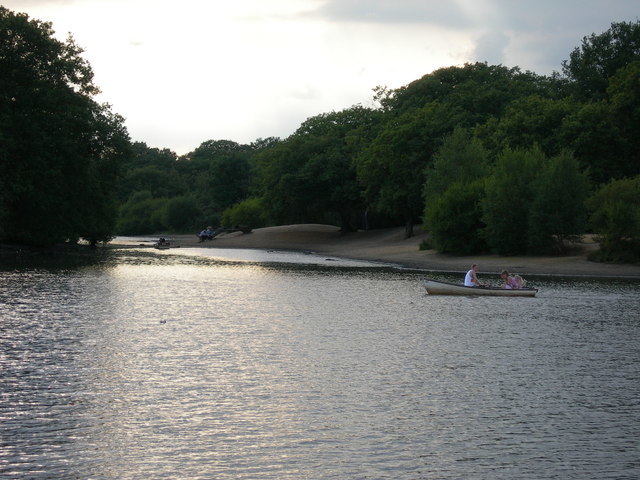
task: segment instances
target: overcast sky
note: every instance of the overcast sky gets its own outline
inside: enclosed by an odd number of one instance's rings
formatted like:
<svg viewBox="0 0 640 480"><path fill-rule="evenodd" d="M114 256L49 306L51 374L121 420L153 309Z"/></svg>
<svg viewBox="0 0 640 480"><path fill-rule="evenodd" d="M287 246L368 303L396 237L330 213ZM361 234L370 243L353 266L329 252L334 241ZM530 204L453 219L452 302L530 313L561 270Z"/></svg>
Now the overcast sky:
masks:
<svg viewBox="0 0 640 480"><path fill-rule="evenodd" d="M3 6L53 24L57 36L63 40L71 32L95 71L95 81L103 92L97 100L111 104L114 112L123 116L132 139L146 142L150 147L169 148L182 155L208 140L232 140L243 144L271 136L286 138L308 117L360 104L371 105L372 89L379 85L398 88L438 68L478 61L530 70L544 75L561 70L561 63L586 35L606 31L612 22L636 21L640 15L639 0L322 0L0 0Z"/></svg>

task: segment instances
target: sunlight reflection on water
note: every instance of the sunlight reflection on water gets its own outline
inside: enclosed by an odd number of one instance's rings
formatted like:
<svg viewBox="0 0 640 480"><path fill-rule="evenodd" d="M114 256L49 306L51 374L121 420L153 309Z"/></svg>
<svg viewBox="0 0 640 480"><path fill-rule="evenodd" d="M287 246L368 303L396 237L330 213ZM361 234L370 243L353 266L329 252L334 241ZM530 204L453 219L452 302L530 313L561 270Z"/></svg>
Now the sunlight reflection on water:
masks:
<svg viewBox="0 0 640 480"><path fill-rule="evenodd" d="M419 273L367 266L355 268L332 261L330 266L270 262L256 257L241 258L122 250L108 263L80 268L0 271L0 315L3 330L0 346L0 474L12 478L242 478L626 478L640 467L635 443L640 431L639 283L535 278L540 295L533 299L446 297L424 295Z"/></svg>

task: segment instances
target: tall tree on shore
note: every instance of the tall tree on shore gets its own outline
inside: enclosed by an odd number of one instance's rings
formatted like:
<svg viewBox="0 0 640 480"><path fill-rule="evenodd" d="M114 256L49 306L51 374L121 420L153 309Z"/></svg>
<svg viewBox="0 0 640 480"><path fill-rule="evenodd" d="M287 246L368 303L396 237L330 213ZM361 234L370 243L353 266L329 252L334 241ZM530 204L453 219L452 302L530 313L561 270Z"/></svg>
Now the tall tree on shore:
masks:
<svg viewBox="0 0 640 480"><path fill-rule="evenodd" d="M357 177L363 188L366 201L374 210L404 220L405 236L409 239L413 234L413 225L419 217L423 209L422 189L425 179L424 174L431 161L431 157L439 146L444 135L453 129L453 126L460 123L459 116L461 112L436 102L433 102L416 111L410 111L389 121L378 135L356 159Z"/></svg>
<svg viewBox="0 0 640 480"><path fill-rule="evenodd" d="M341 111L323 114L307 119L293 135L276 147L259 156L258 170L261 181L261 195L270 209L271 216L281 222L337 222L345 232L356 228L358 214L364 211L353 160L375 135L378 129L381 115L379 111L357 105Z"/></svg>
<svg viewBox="0 0 640 480"><path fill-rule="evenodd" d="M433 246L439 251L458 254L480 253L488 248L479 232L483 229L481 202L484 192L484 181L489 172L489 160L488 153L479 140L474 138L470 129L456 128L451 135L445 138L443 144L434 156L433 166L426 171L426 182L424 188L425 208L423 218L423 227L429 232Z"/></svg>
<svg viewBox="0 0 640 480"><path fill-rule="evenodd" d="M528 242L529 212L529 200L535 197L535 184L545 160L545 155L538 147L526 150L521 149L517 150L506 149L498 158L491 174L485 182L485 196L482 203L483 216L482 220L486 226L483 233L488 245L497 253L502 255L527 254Z"/></svg>
<svg viewBox="0 0 640 480"><path fill-rule="evenodd" d="M605 97L609 81L618 71L634 61L640 60L640 21L636 20L635 22L613 22L610 29L600 34L593 34L583 38L581 47L577 47L570 53L570 59L563 62L563 71L572 82L575 94L582 99L590 99L597 100Z"/></svg>
<svg viewBox="0 0 640 480"><path fill-rule="evenodd" d="M130 142L121 117L112 113L109 106L96 103L93 98L99 91L93 80L92 69L71 37L64 42L55 39L51 24L42 22L0 7L0 146L0 237L2 241L29 244L50 244L84 238L93 244L111 239L117 215L116 185L121 161L129 154Z"/></svg>
<svg viewBox="0 0 640 480"><path fill-rule="evenodd" d="M503 115L505 110L514 100L533 95L551 99L563 92L562 83L557 79L542 77L529 72L522 72L517 68L510 69L502 66L490 66L484 63L475 63L457 67L450 67L439 69L405 86L391 92L381 89L377 91L388 120L380 133L357 159L358 177L363 187L366 200L374 209L404 220L407 236L411 236L413 225L419 218L424 208L422 189L433 155L441 145L443 137L449 135L455 127L472 128Z"/></svg>

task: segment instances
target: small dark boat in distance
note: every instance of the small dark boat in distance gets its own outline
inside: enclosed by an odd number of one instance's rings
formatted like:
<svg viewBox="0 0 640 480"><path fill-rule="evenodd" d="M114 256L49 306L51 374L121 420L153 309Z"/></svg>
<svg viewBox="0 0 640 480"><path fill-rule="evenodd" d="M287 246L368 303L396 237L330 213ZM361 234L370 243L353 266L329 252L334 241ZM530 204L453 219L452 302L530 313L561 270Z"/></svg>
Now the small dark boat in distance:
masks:
<svg viewBox="0 0 640 480"><path fill-rule="evenodd" d="M508 289L499 287L470 287L453 283L438 281L431 279L424 279L424 285L429 295L452 295L475 296L494 296L517 297L534 297L539 290L532 288Z"/></svg>
<svg viewBox="0 0 640 480"><path fill-rule="evenodd" d="M153 246L154 248L162 250L171 248L175 248L178 246L171 245L170 241L164 238L160 238L158 242L154 243Z"/></svg>

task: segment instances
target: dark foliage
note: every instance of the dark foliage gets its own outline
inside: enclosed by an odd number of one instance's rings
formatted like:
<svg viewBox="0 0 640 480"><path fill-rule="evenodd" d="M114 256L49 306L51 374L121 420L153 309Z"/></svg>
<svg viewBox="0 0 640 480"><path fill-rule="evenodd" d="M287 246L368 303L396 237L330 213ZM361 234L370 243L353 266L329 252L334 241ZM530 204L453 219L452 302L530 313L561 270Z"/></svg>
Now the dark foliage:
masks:
<svg viewBox="0 0 640 480"><path fill-rule="evenodd" d="M109 240L114 231L117 211L117 181L120 165L129 153L129 142L122 118L111 113L108 106L98 104L91 98L98 90L94 84L92 70L71 38L64 42L56 40L50 24L30 19L24 14L15 14L0 6L0 161L0 238L6 242L46 245L83 238L92 243Z"/></svg>

